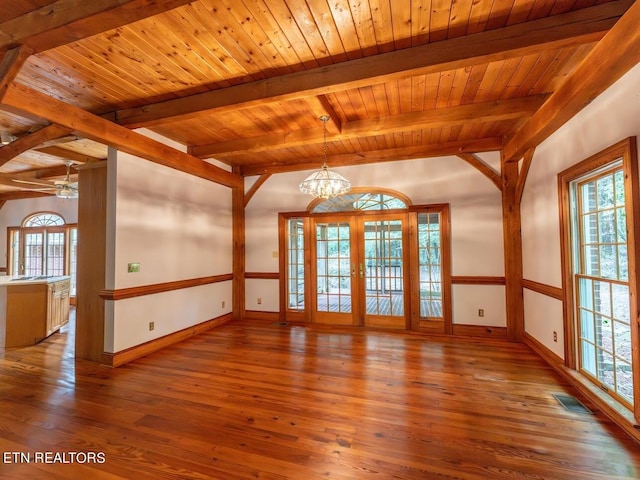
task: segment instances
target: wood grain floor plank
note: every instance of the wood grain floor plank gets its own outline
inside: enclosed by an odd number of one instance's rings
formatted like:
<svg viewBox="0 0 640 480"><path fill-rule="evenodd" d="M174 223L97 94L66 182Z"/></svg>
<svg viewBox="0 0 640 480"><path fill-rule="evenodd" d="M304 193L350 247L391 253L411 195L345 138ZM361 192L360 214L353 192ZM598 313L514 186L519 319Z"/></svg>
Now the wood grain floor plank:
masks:
<svg viewBox="0 0 640 480"><path fill-rule="evenodd" d="M553 393L576 395L545 363L524 345L493 339L471 340L331 326L290 326L242 321L224 325L114 370L73 359L73 331L69 326L35 347L0 351L0 449L5 452L59 452L103 452L105 463L0 463L0 478L75 479L169 479L272 480L449 479L474 480L498 479L601 480L640 478L640 447L596 410L589 414L569 413L554 400Z"/></svg>

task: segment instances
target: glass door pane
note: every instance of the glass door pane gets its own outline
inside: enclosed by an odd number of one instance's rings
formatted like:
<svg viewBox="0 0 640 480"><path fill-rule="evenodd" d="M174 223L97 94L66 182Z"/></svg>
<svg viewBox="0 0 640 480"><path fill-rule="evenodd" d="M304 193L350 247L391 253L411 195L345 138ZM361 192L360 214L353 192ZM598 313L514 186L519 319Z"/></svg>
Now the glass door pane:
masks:
<svg viewBox="0 0 640 480"><path fill-rule="evenodd" d="M314 320L321 323L354 324L354 319L353 311L357 311L354 302L354 287L351 276L355 274L355 269L352 239L352 230L350 218L341 221L316 222L314 226L315 236L314 252L315 272L315 305Z"/></svg>
<svg viewBox="0 0 640 480"><path fill-rule="evenodd" d="M56 231L47 231L47 237L45 271L45 275L57 276L64 275L65 269L65 251L66 247L65 240L65 235L64 231L54 232Z"/></svg>
<svg viewBox="0 0 640 480"><path fill-rule="evenodd" d="M406 283L404 263L403 222L401 218L378 217L372 220L368 218L362 222L363 242L363 257L359 263L360 276L364 283L364 294L365 310L364 323L368 326L399 328L406 328L405 315L405 287Z"/></svg>
<svg viewBox="0 0 640 480"><path fill-rule="evenodd" d="M43 232L30 232L24 234L24 244L23 253L24 251L23 269L22 274L30 276L43 274L43 270L44 260L43 256L44 250L44 236Z"/></svg>

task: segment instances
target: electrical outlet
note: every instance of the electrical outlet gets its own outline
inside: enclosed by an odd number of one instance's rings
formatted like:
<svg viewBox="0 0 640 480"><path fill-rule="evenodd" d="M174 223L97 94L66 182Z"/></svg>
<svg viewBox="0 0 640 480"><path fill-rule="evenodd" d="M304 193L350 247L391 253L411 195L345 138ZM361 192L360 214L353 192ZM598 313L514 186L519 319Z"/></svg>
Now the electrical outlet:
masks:
<svg viewBox="0 0 640 480"><path fill-rule="evenodd" d="M257 299L257 303L259 306L262 302L262 299L263 298L259 297Z"/></svg>
<svg viewBox="0 0 640 480"><path fill-rule="evenodd" d="M480 317L484 317L484 309L478 309L478 316Z"/></svg>
<svg viewBox="0 0 640 480"><path fill-rule="evenodd" d="M221 308L225 308L225 302L224 299L221 303Z"/></svg>
<svg viewBox="0 0 640 480"><path fill-rule="evenodd" d="M140 272L140 263L136 263L138 262L134 263L128 263L128 273L136 273Z"/></svg>
<svg viewBox="0 0 640 480"><path fill-rule="evenodd" d="M155 326L154 322L149 322L149 331L153 331L155 327Z"/></svg>
<svg viewBox="0 0 640 480"><path fill-rule="evenodd" d="M555 331L553 331L553 341L556 342L557 342L557 332Z"/></svg>

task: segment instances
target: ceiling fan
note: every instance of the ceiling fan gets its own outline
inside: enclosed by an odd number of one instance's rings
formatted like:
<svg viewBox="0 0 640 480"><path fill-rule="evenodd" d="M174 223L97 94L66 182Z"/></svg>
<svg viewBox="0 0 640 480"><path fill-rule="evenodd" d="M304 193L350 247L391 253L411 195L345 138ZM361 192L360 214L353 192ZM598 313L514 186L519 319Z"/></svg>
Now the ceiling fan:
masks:
<svg viewBox="0 0 640 480"><path fill-rule="evenodd" d="M39 186L43 188L33 188L28 190L35 191L55 191L56 196L60 198L78 198L78 186L77 182L72 182L70 179L70 170L74 162L70 161L66 161L66 177L62 180L56 180L50 183L30 181L27 180L13 179L14 182Z"/></svg>

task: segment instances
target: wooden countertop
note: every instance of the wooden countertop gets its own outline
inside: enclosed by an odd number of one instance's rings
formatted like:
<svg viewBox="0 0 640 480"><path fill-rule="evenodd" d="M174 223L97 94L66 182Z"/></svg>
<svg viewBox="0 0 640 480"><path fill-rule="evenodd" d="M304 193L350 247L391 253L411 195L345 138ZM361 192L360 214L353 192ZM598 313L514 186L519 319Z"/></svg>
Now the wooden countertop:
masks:
<svg viewBox="0 0 640 480"><path fill-rule="evenodd" d="M64 280L70 279L70 276L23 276L25 275L17 276L9 276L5 275L0 277L0 287L3 287L13 285L36 284L43 284L52 283Z"/></svg>

